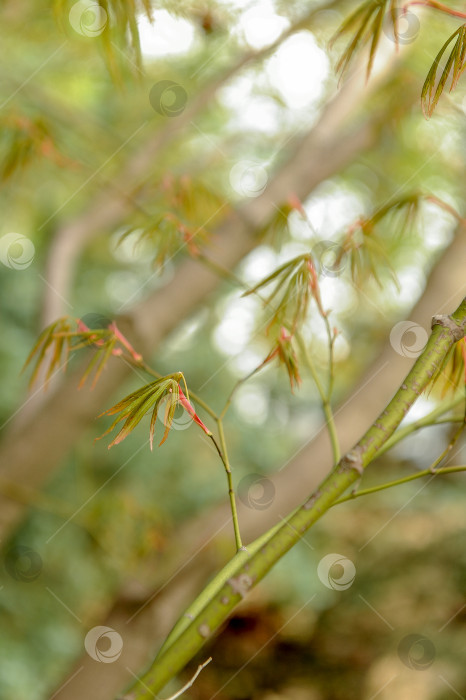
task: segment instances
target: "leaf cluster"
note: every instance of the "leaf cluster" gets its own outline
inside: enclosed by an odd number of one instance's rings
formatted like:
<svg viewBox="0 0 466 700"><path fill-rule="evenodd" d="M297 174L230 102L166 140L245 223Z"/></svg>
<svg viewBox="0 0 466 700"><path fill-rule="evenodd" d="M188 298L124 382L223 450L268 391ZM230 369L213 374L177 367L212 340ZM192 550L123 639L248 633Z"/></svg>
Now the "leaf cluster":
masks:
<svg viewBox="0 0 466 700"><path fill-rule="evenodd" d="M370 43L366 77L370 75L383 28L388 17L392 23L395 42L398 46L399 41L398 22L407 8L398 8L396 0L366 0L343 22L332 39L332 44L338 39L346 35L351 35L350 40L339 59L336 68L337 73L343 75L359 50L366 45ZM421 94L421 104L423 112L426 118L430 119L450 77L451 79L449 91L454 90L466 66L466 25L462 25L446 40L436 57L426 77ZM429 0L417 4L423 4L432 9L439 10L443 13L455 17L466 17L463 12L456 11L443 4ZM442 69L440 65L445 53L452 42L454 43L450 53Z"/></svg>
<svg viewBox="0 0 466 700"><path fill-rule="evenodd" d="M322 307L318 285L317 275L311 253L306 253L296 257L282 265L252 288L242 295L246 296L255 293L275 282L273 290L264 300L264 304L268 306L275 302L275 309L268 325L269 329L275 322L290 329L293 335L299 325L306 317L311 299L314 298L321 314L326 315Z"/></svg>
<svg viewBox="0 0 466 700"><path fill-rule="evenodd" d="M402 237L410 233L416 221L424 195L418 192L406 194L380 207L369 217L360 218L348 228L342 240L340 251L335 264L339 266L344 256L349 257L351 276L354 283L359 286L369 277L373 278L381 288L380 271L388 271L396 285L397 279L390 261L390 256L388 252L380 230L381 223L386 220L391 221L392 228L397 237Z"/></svg>
<svg viewBox="0 0 466 700"><path fill-rule="evenodd" d="M26 361L23 370L36 358L30 382L31 387L37 379L42 366L46 368L44 387L55 373L66 367L71 353L86 347L93 347L94 353L80 380L79 389L83 386L94 371L91 388L94 388L105 366L112 355L121 356L126 349L136 359L141 357L133 349L127 340L121 333L114 322L110 323L107 328L90 329L79 319L71 319L67 317L63 317L46 327L39 336Z"/></svg>
<svg viewBox="0 0 466 700"><path fill-rule="evenodd" d="M142 70L142 59L137 18L142 11L152 22L152 4L150 0L97 0L90 4L89 12L95 13L95 7L101 8L102 16L105 20L103 29L96 36L92 36L93 41L99 41L110 73L116 83L121 83L123 71L121 61L121 51L129 48L132 53L137 70ZM56 19L63 29L68 31L70 6L69 0L54 0L53 8Z"/></svg>
<svg viewBox="0 0 466 700"><path fill-rule="evenodd" d="M276 356L281 364L283 364L288 375L292 393L294 387L298 387L301 383L301 377L299 371L299 362L297 353L294 346L294 337L283 326L278 329L277 336L272 350L264 361L264 365L272 361Z"/></svg>
<svg viewBox="0 0 466 700"><path fill-rule="evenodd" d="M367 71L367 77L370 76L384 24L388 13L393 23L395 40L398 36L398 10L396 6L396 0L366 0L342 23L332 39L332 44L341 37L349 34L353 36L340 57L336 67L337 73L344 74L358 50L370 43Z"/></svg>
<svg viewBox="0 0 466 700"><path fill-rule="evenodd" d="M163 444L167 438L172 425L176 408L180 401L180 389L179 382L183 377L181 373L177 373L156 380L133 392L112 407L103 412L101 416L119 414L112 424L99 439L110 433L120 421L126 420L116 436L109 445L109 448L123 441L139 423L148 412L152 411L150 423L150 446L152 450L157 417L161 402L166 399L165 415L164 416L165 432L159 445Z"/></svg>
<svg viewBox="0 0 466 700"><path fill-rule="evenodd" d="M0 121L1 131L1 145L0 182L6 182L16 173L26 169L36 158L46 158L60 166L66 166L71 162L59 152L54 142L50 125L41 117L32 119L22 114L12 114L5 115Z"/></svg>
<svg viewBox="0 0 466 700"><path fill-rule="evenodd" d="M67 364L70 350L70 344L68 339L68 335L71 331L70 321L68 317L62 317L48 326L42 331L30 352L23 367L23 372L35 356L35 363L30 381L31 388L37 379L41 367L49 362L45 377L45 385L54 374Z"/></svg>
<svg viewBox="0 0 466 700"><path fill-rule="evenodd" d="M460 77L464 71L466 66L466 24L458 28L446 41L437 55L429 71L423 86L421 96L421 103L424 114L427 119L431 117L444 90L450 76L451 78L449 92L456 88ZM456 40L437 81L440 63L448 47L456 37Z"/></svg>
<svg viewBox="0 0 466 700"><path fill-rule="evenodd" d="M224 206L224 201L205 185L189 176L185 175L179 178L166 176L160 186L159 195L163 196L150 213L145 213L121 236L120 243L130 235L136 233L138 237L136 245L145 241L149 242L154 252L153 267L160 268L180 252L185 252L196 258L209 241L209 233L206 227L208 223L215 222Z"/></svg>

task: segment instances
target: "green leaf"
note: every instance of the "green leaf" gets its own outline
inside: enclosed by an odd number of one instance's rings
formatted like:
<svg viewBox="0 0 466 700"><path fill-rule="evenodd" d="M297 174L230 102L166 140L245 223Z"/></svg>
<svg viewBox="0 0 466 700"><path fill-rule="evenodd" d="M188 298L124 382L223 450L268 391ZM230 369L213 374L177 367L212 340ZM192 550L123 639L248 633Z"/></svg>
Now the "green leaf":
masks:
<svg viewBox="0 0 466 700"><path fill-rule="evenodd" d="M159 387L156 391L148 396L144 395L142 399L133 406L125 415L120 417L119 421L126 416L126 420L119 432L109 445L109 449L114 445L118 444L130 434L139 423L151 407L159 401L164 392L164 387Z"/></svg>
<svg viewBox="0 0 466 700"><path fill-rule="evenodd" d="M95 352L84 373L83 374L79 383L79 388L83 387L87 379L90 375L93 369L96 368L93 381L92 380L91 389L95 388L97 382L106 363L110 357L116 344L116 338L113 338L106 343L103 347L99 347Z"/></svg>
<svg viewBox="0 0 466 700"><path fill-rule="evenodd" d="M443 92L451 72L451 78L450 91L455 88L461 75L466 67L465 63L466 47L466 24L456 30L447 40L442 47L436 57L429 71L423 86L421 94L421 103L424 115L427 119L431 117L440 98ZM440 62L448 47L456 36L456 41L439 78L437 83L437 76Z"/></svg>
<svg viewBox="0 0 466 700"><path fill-rule="evenodd" d="M385 16L385 5L381 3L379 10L375 14L374 20L372 26L372 39L370 48L369 59L367 67L367 79L369 78L373 65L384 22Z"/></svg>
<svg viewBox="0 0 466 700"><path fill-rule="evenodd" d="M387 7L389 7L390 18L394 26L394 33L397 38L397 15L395 5L395 0L368 0L361 5L345 20L332 38L331 45L339 38L354 32L353 36L343 52L336 66L336 73L344 74L358 50L370 42L369 57L367 68L367 79L370 76L385 20L387 16Z"/></svg>
<svg viewBox="0 0 466 700"><path fill-rule="evenodd" d="M165 412L164 419L165 429L163 437L159 445L160 446L165 442L167 438L172 425L175 412L178 404L179 396L179 389L177 384L176 389L168 395L167 404L165 408Z"/></svg>
<svg viewBox="0 0 466 700"><path fill-rule="evenodd" d="M118 414L113 423L98 439L103 437L113 430L116 425L123 420L126 420L116 436L109 445L109 448L119 443L127 437L149 411L153 408L150 425L150 444L152 449L154 431L159 405L165 395L169 398L166 410L166 428L164 436L160 444L164 442L172 424L175 411L179 398L179 387L172 374L153 382L132 393L112 407L103 412L101 416Z"/></svg>
<svg viewBox="0 0 466 700"><path fill-rule="evenodd" d="M336 72L342 75L345 73L353 57L361 42L364 43L363 36L367 25L370 20L373 11L371 0L352 15L342 26L335 36L335 39L349 31L361 15L362 17L358 30L347 46L339 60L336 67Z"/></svg>
<svg viewBox="0 0 466 700"><path fill-rule="evenodd" d="M105 415L113 415L119 412L129 406L130 407L141 398L143 394L149 395L162 380L159 379L133 392L109 409L103 412L99 417Z"/></svg>
<svg viewBox="0 0 466 700"><path fill-rule="evenodd" d="M242 296L247 296L256 292L263 287L268 285L272 281L280 276L282 273L287 272L287 274L281 282L286 281L286 276L290 275L297 263L300 263L304 257L303 255L300 255L283 264L275 270L269 275L258 283L252 288L243 293Z"/></svg>
<svg viewBox="0 0 466 700"><path fill-rule="evenodd" d="M70 329L67 317L63 317L48 326L41 332L24 365L22 371L29 365L35 355L37 355L37 357L29 384L30 388L36 381L41 367L46 360L47 351L53 348L53 352L50 359L46 375L46 382L50 379L56 368L60 367L63 350L65 346L65 335L67 335ZM61 331L57 333L55 332L57 328Z"/></svg>

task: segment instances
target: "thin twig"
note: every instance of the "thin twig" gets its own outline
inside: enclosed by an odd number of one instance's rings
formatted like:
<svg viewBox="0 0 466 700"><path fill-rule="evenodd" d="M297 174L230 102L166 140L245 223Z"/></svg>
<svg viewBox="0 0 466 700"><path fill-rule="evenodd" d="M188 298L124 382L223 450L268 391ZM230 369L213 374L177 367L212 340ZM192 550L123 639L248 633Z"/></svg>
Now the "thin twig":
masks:
<svg viewBox="0 0 466 700"><path fill-rule="evenodd" d="M403 11L407 11L408 7L415 5L427 7L431 9L436 9L449 15L455 17L466 19L466 15L465 13L451 8L435 0L411 0L405 4L402 9Z"/></svg>
<svg viewBox="0 0 466 700"><path fill-rule="evenodd" d="M454 408L464 401L464 397L458 397L437 407L427 415L416 421L397 430L385 443L378 451L378 458L403 439L414 432L424 427L449 422L453 423L458 422L463 422L463 418L453 417L449 419L436 420L441 416Z"/></svg>
<svg viewBox="0 0 466 700"><path fill-rule="evenodd" d="M354 499L366 495L374 493L421 478L425 476L429 476L453 473L466 471L466 465L460 465L456 466L439 468L432 471L431 467L405 477L373 487L352 492L349 494L337 500L333 503L334 506Z"/></svg>
<svg viewBox="0 0 466 700"><path fill-rule="evenodd" d="M268 364L268 360L264 360L261 364L256 367L249 373L245 376L239 379L235 384L229 395L221 412L219 415L218 420L222 420L230 406L234 395L242 384L249 380L251 378Z"/></svg>
<svg viewBox="0 0 466 700"><path fill-rule="evenodd" d="M332 448L334 464L338 463L341 457L339 443L334 418L329 399L328 393L326 393L317 373L314 363L300 334L296 333L296 336L313 378L320 396L323 410L326 419L326 423Z"/></svg>
<svg viewBox="0 0 466 700"><path fill-rule="evenodd" d="M212 661L212 657L209 657L205 662L199 665L195 673L189 682L184 685L181 689L174 694L165 699L167 700L174 700L179 697L187 690L192 687L195 681L203 669Z"/></svg>
<svg viewBox="0 0 466 700"><path fill-rule="evenodd" d="M225 469L227 477L231 512L232 512L233 525L234 529L236 546L237 551L239 551L243 548L239 525L234 488L233 485L231 469L228 456L227 449L222 420L218 419L217 421L221 451L221 453L217 445L216 446L222 459Z"/></svg>

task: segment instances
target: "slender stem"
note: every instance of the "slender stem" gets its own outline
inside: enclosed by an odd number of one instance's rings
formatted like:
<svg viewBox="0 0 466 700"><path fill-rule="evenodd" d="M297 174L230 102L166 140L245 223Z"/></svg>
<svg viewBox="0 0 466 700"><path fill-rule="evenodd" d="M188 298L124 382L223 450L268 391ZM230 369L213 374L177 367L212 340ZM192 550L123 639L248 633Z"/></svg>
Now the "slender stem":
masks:
<svg viewBox="0 0 466 700"><path fill-rule="evenodd" d="M440 367L451 348L466 333L466 297L456 311L450 316L434 316L431 335L424 349L393 398L353 449L344 456L306 501L289 515L278 529L251 555L244 551L237 553L234 567L228 569L228 578L220 589L202 599L202 609L172 643L156 660L145 674L136 682L125 696L125 700L149 700L196 654L227 618L230 612L304 534L345 492L360 476L364 469L373 461L381 447L395 431L406 414Z"/></svg>
<svg viewBox="0 0 466 700"><path fill-rule="evenodd" d="M466 470L466 466L462 467L446 468L437 469L438 465L442 462L449 453L461 435L465 426L463 418L460 427L451 439L446 447L442 452L431 464L428 468L407 477L378 486L363 490L354 491L350 494L336 501L334 505L351 499L359 496L368 494L416 479L429 474L449 473L450 470L457 471L461 471Z"/></svg>
<svg viewBox="0 0 466 700"><path fill-rule="evenodd" d="M341 455L338 437L328 393L325 392L317 372L311 356L300 334L296 333L296 337L299 345L306 359L307 364L309 368L318 391L321 398L322 408L326 419L326 423L330 439L332 449L334 464L335 466L340 461Z"/></svg>
<svg viewBox="0 0 466 700"><path fill-rule="evenodd" d="M323 315L324 324L325 323L328 340L329 360L329 373L328 380L327 399L329 403L333 392L334 376L334 354L333 349L335 338L332 332L328 317L328 312Z"/></svg>
<svg viewBox="0 0 466 700"><path fill-rule="evenodd" d="M459 428L452 438L447 446L441 454L430 466L430 471L433 472L436 468L451 451L453 447L460 437L465 427L464 419Z"/></svg>
<svg viewBox="0 0 466 700"><path fill-rule="evenodd" d="M323 408L327 423L333 451L334 464L338 463L341 457L338 437L334 420L333 412L331 406L331 399L333 391L334 379L334 353L333 348L335 339L331 329L327 313L323 316L326 327L328 339L328 350L329 354L328 359L329 366L328 377L328 385L326 397L323 403Z"/></svg>
<svg viewBox="0 0 466 700"><path fill-rule="evenodd" d="M464 225L466 222L465 218L461 217L461 215L450 205L434 195L427 195L425 199L435 204L439 207L443 209L452 215L459 223ZM466 18L466 15L463 16Z"/></svg>
<svg viewBox="0 0 466 700"><path fill-rule="evenodd" d="M341 455L337 431L335 426L333 413L330 405L328 402L324 402L323 406L323 410L326 418L328 430L332 447L334 463L336 465L340 461Z"/></svg>
<svg viewBox="0 0 466 700"><path fill-rule="evenodd" d="M241 385L247 381L251 378L263 368L268 364L268 361L264 361L245 376L239 379L234 386L227 399L224 407L218 417L218 420L222 420L226 414L231 404L234 395Z"/></svg>
<svg viewBox="0 0 466 700"><path fill-rule="evenodd" d="M461 396L442 404L424 417L396 431L385 443L378 451L378 457L386 452L399 442L414 432L424 427L447 422L463 422L463 418L454 418L442 420L437 420L438 417L455 408L461 403L466 400Z"/></svg>
<svg viewBox="0 0 466 700"><path fill-rule="evenodd" d="M424 477L429 475L433 477L440 474L446 474L466 471L466 465L439 468L432 471L432 466L426 469L394 481L384 483L384 484L365 489L358 490L340 498L333 503L334 506L352 500L361 496L368 495Z"/></svg>
<svg viewBox="0 0 466 700"><path fill-rule="evenodd" d="M239 526L234 488L233 485L231 469L228 457L227 449L222 420L218 418L217 423L218 427L220 444L223 455L223 461L227 477L230 502L235 536L236 548L238 552L243 548Z"/></svg>
<svg viewBox="0 0 466 700"><path fill-rule="evenodd" d="M435 0L411 0L405 4L403 8L405 11L409 7L414 5L418 5L427 7L432 9L436 9L450 15L450 16L457 17L462 19L466 19L466 13L452 9L442 3L438 2Z"/></svg>

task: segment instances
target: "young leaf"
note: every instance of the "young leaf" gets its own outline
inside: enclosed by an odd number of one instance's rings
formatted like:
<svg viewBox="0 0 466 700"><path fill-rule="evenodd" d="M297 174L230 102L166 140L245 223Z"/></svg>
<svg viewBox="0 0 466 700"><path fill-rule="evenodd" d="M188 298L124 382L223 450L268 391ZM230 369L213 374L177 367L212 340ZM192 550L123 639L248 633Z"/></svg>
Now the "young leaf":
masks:
<svg viewBox="0 0 466 700"><path fill-rule="evenodd" d="M70 330L69 322L67 316L59 319L44 329L40 335L36 343L30 352L22 370L23 372L36 354L37 357L29 384L30 388L34 384L36 380L41 367L47 361L46 356L48 351L53 349L46 375L45 385L56 369L60 368L62 357L63 349L65 345L64 334L68 334ZM66 359L63 365L66 366Z"/></svg>
<svg viewBox="0 0 466 700"><path fill-rule="evenodd" d="M321 315L325 315L320 298L317 276L311 254L302 254L285 263L249 290L242 295L245 296L256 292L275 280L276 283L274 289L264 301L265 305L269 304L280 296L268 326L269 329L276 321L281 326L290 327L292 335L301 321L305 319L312 296L316 302ZM278 295L284 289L283 294Z"/></svg>
<svg viewBox="0 0 466 700"><path fill-rule="evenodd" d="M440 98L451 73L450 93L456 86L458 81L466 66L465 62L466 52L466 24L456 30L447 40L442 47L436 57L430 69L423 86L421 94L421 103L424 114L427 119L431 117ZM437 82L437 74L441 60L445 52L456 36L456 41Z"/></svg>
<svg viewBox="0 0 466 700"><path fill-rule="evenodd" d="M207 427L198 416L189 400L189 396L187 390L186 383L183 375L183 380L185 385L186 391L186 396L182 390L180 385L179 388L179 402L196 423L197 423L208 436L212 435L211 431Z"/></svg>
<svg viewBox="0 0 466 700"><path fill-rule="evenodd" d="M118 415L112 424L97 440L103 437L113 430L118 423L125 420L117 435L109 445L109 448L119 443L126 438L148 412L152 409L149 433L151 450L152 449L157 415L162 401L166 396L167 402L164 421L165 429L160 445L164 443L172 426L176 408L178 404L182 405L197 424L210 436L212 434L200 419L182 390L179 382L183 381L186 387L183 373L179 372L159 379L130 394L111 408L104 411L101 415Z"/></svg>
<svg viewBox="0 0 466 700"><path fill-rule="evenodd" d="M355 32L338 61L336 68L337 73L344 74L356 53L361 48L370 42L369 57L367 68L367 79L370 76L384 23L388 14L393 23L395 39L397 35L397 14L395 6L396 0L368 0L358 7L342 24L332 39L331 44L344 35Z"/></svg>
<svg viewBox="0 0 466 700"><path fill-rule="evenodd" d="M413 226L420 207L420 203L426 196L418 192L414 192L402 196L395 200L389 202L375 211L370 217L360 218L348 228L341 244L342 255L349 255L352 280L358 285L369 275L373 277L381 287L382 283L379 276L381 271L390 272L393 282L398 286L397 278L390 262L390 257L380 225L386 218L395 217L391 220L390 239L393 239L395 235L401 237L407 234Z"/></svg>
<svg viewBox="0 0 466 700"><path fill-rule="evenodd" d="M293 346L293 337L283 325L278 330L278 334L273 348L262 364L264 365L271 361L276 357L284 365L288 375L292 393L294 386L298 387L301 383L301 378L299 372L298 358L295 350Z"/></svg>
<svg viewBox="0 0 466 700"><path fill-rule="evenodd" d="M210 225L224 215L225 201L202 183L187 176L177 178L167 177L160 183L158 191L154 193L154 202L152 211L137 220L121 237L120 242L132 234L137 234L138 239L136 245L145 241L154 249L154 267L159 268L181 252L197 257L209 240L209 234L205 227L208 221Z"/></svg>
<svg viewBox="0 0 466 700"><path fill-rule="evenodd" d="M142 362L142 356L136 352L128 340L117 327L115 322L109 323L107 328L90 328L80 319L71 319L64 317L53 323L43 330L28 357L23 369L23 371L36 355L36 361L30 382L30 387L36 380L41 366L48 361L48 368L46 374L46 382L60 365L66 366L70 350L76 351L83 348L92 346L96 350L87 367L79 383L79 389L83 386L90 374L95 370L94 378L90 388L94 388L107 362L111 356L122 356L125 351L137 362ZM71 322L76 322L76 329L72 331Z"/></svg>
<svg viewBox="0 0 466 700"><path fill-rule="evenodd" d="M165 442L168 436L171 427L173 422L174 416L179 399L179 388L177 384L175 390L169 389L169 392L165 409L164 420L165 429L163 437L159 445L160 446Z"/></svg>
<svg viewBox="0 0 466 700"><path fill-rule="evenodd" d="M116 338L111 338L105 345L97 350L81 378L78 388L82 388L95 366L96 369L93 380L91 385L91 389L95 388L95 387L104 367L114 350L116 343Z"/></svg>
<svg viewBox="0 0 466 700"><path fill-rule="evenodd" d="M119 414L112 424L98 439L100 439L113 430L114 427L121 421L126 419L124 424L114 439L109 445L109 449L114 445L118 444L127 437L150 409L154 406L155 416L157 412L157 406L169 387L175 383L173 379L165 377L157 380L132 393L112 407L103 412L100 416Z"/></svg>

